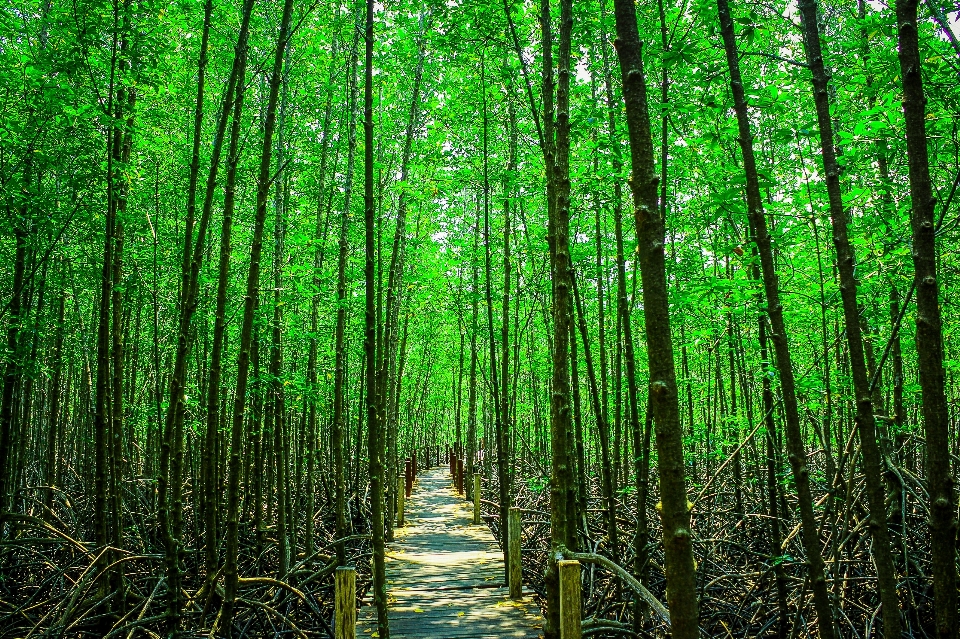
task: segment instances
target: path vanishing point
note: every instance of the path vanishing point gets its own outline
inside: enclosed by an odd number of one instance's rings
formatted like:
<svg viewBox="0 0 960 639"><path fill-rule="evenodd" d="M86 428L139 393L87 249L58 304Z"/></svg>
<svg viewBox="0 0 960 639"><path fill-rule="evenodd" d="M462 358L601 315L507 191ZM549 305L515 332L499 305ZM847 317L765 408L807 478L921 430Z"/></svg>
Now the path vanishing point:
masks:
<svg viewBox="0 0 960 639"><path fill-rule="evenodd" d="M504 580L504 565L501 550L487 524L473 525L471 505L457 494L447 470L440 466L420 475L406 504L406 526L395 529L395 541L387 546L386 559L390 634L392 639L489 639L510 638L533 639L541 636L542 618L536 604L526 590L522 600L511 601ZM364 599L357 623L357 638L377 637L376 609L370 592Z"/></svg>

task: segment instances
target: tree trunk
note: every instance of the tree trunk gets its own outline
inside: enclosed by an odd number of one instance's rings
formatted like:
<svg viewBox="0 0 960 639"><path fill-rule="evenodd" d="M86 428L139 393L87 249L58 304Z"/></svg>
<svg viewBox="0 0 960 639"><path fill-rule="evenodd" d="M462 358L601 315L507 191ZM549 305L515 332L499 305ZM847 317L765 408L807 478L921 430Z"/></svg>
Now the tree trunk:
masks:
<svg viewBox="0 0 960 639"><path fill-rule="evenodd" d="M548 214L551 276L553 284L553 340L552 361L553 367L550 420L551 446L551 557L562 547L576 551L578 546L577 529L577 495L572 455L574 442L571 430L569 360L571 317L572 266L569 245L570 186L569 169L570 137L570 114L569 109L572 25L572 0L561 0L556 101L556 140L545 147L545 160L551 167L548 173ZM554 112L547 99L553 92L552 44L549 0L542 0L541 26L544 36L544 121L551 120L551 131ZM557 563L551 559L547 564L545 579L547 594L547 617L544 629L546 639L554 639L559 632L559 577Z"/></svg>
<svg viewBox="0 0 960 639"><path fill-rule="evenodd" d="M606 417L606 412L602 405L602 399L591 351L586 321L575 273L572 282L577 320L583 346L591 397L601 449L601 480L602 496L605 503L605 512L607 527L607 538L611 556L619 556L619 545L617 532L613 469L610 452L610 435Z"/></svg>
<svg viewBox="0 0 960 639"><path fill-rule="evenodd" d="M856 426L860 439L869 514L869 528L873 541L873 557L878 577L878 589L882 605L883 632L885 637L896 638L900 637L901 625L897 584L886 517L882 471L882 456L877 442L876 425L863 343L857 298L857 282L855 272L856 257L848 238L848 215L843 205L840 181L840 169L836 157L828 91L828 78L821 48L818 21L818 5L816 0L800 0L799 7L803 20L804 44L808 64L812 72L814 99L819 127L822 158L829 203L844 319L856 404Z"/></svg>
<svg viewBox="0 0 960 639"><path fill-rule="evenodd" d="M752 236L758 247L768 314L773 332L772 336L783 397L783 406L786 419L788 453L797 489L800 509L803 546L806 554L820 634L823 639L834 639L833 614L826 583L818 529L813 506L806 452L801 428L792 362L779 294L779 284L775 269L771 240L764 215L744 87L741 76L732 19L726 0L717 0L721 28L731 81L747 186L747 204Z"/></svg>
<svg viewBox="0 0 960 639"><path fill-rule="evenodd" d="M478 361L477 339L479 328L479 269L477 257L479 241L480 226L478 221L474 226L473 250L470 262L472 266L471 303L470 357L466 446L466 458L465 471L468 478L472 478L477 471L475 464L477 453L477 383Z"/></svg>
<svg viewBox="0 0 960 639"><path fill-rule="evenodd" d="M58 303L56 333L52 357L53 363L53 369L50 384L50 396L46 456L44 469L46 482L49 487L45 496L45 509L44 516L49 522L53 519L51 510L53 505L54 489L59 484L61 459L59 448L61 444L59 433L61 415L60 410L63 362L64 335L65 331L64 322L66 299L66 287L64 281ZM61 279L67 270L61 264ZM0 464L0 468L5 468L5 464Z"/></svg>
<svg viewBox="0 0 960 639"><path fill-rule="evenodd" d="M236 98L233 110L228 154L226 183L224 187L224 208L221 232L214 320L214 333L207 388L206 429L203 464L205 531L206 554L205 561L207 588L213 587L219 564L218 549L218 521L219 483L217 479L217 469L218 429L220 421L222 366L226 328L226 305L230 266L232 225L236 199L236 178L238 165L246 64L246 50L240 52Z"/></svg>
<svg viewBox="0 0 960 639"><path fill-rule="evenodd" d="M384 451L377 393L377 327L375 303L376 292L374 267L376 257L374 237L375 231L374 173L373 94L374 0L366 0L365 37L364 137L364 210L365 232L365 318L364 347L366 374L366 392L365 403L368 434L368 445L373 556L373 581L374 599L377 610L379 639L389 639L389 625L387 611L384 529Z"/></svg>
<svg viewBox="0 0 960 639"><path fill-rule="evenodd" d="M356 110L357 92L356 69L358 55L359 31L356 29L347 67L349 93L348 104L348 155L344 191L344 206L341 216L337 278L337 322L335 332L335 349L334 408L332 438L335 471L336 515L336 538L340 539L346 536L346 512L344 478L344 438L348 428L345 391L347 382L347 370L345 333L346 329L346 270L349 253L348 237L353 183L353 172L356 143ZM344 544L338 544L336 550L339 565L346 565Z"/></svg>
<svg viewBox="0 0 960 639"><path fill-rule="evenodd" d="M957 522L956 481L952 475L949 448L949 416L945 387L943 331L937 275L936 229L934 219L935 200L930 177L925 120L926 114L918 37L917 0L896 0L899 46L898 53L903 89L903 103L911 201L912 250L917 294L917 318L916 341L926 444L925 473L930 502L931 557L935 614L936 639L951 639L958 636L957 547Z"/></svg>
<svg viewBox="0 0 960 639"><path fill-rule="evenodd" d="M217 125L196 242L193 237L200 161L200 137L202 130L204 85L208 55L212 2L208 0L205 6L198 75L197 101L194 117L192 157L187 195L187 217L185 222L176 349L173 370L169 383L169 403L165 417L158 477L158 497L159 517L164 536L168 599L167 619L170 630L175 637L179 632L181 600L180 558L181 550L183 425L185 408L185 396L193 317L196 311L199 273L212 207L222 143L238 77L240 50L245 47L253 1L246 0L243 9L237 49ZM171 494L168 502L168 488Z"/></svg>
<svg viewBox="0 0 960 639"><path fill-rule="evenodd" d="M414 74L411 100L404 140L400 169L400 180L401 190L398 198L397 217L388 274L385 321L380 349L382 359L378 373L378 413L387 434L388 450L387 479L396 476L398 452L397 423L392 419L395 394L397 328L402 287L405 246L407 201L408 192L406 186L414 136L417 129L419 115L421 84L426 53L425 42L420 42L418 63ZM385 520L388 541L392 541L394 516L396 505L395 482L386 481L385 487L388 498L388 512Z"/></svg>
<svg viewBox="0 0 960 639"><path fill-rule="evenodd" d="M22 307L22 292L24 284L28 230L30 223L28 207L24 206L14 227L15 251L11 301L10 299L7 322L7 363L5 368L2 395L0 399L0 513L13 509L11 494L15 489L14 479L17 475L11 467L11 454L14 448L12 439L14 423L14 390L20 378L20 363L19 340ZM105 486L103 495L100 491L101 468L98 464L96 501L97 513L95 523L98 546L106 542L105 520L101 522L101 509L105 509ZM103 278L109 278L106 254ZM100 458L101 448L97 446L97 459L101 464L106 462ZM107 283L103 283L101 290L101 300L105 294ZM30 183L29 170L25 182ZM111 241L108 234L107 245Z"/></svg>
<svg viewBox="0 0 960 639"><path fill-rule="evenodd" d="M650 393L656 433L661 500L660 509L663 532L667 581L667 599L674 639L687 639L699 636L695 567L690 526L691 503L687 500L684 473L684 462L669 309L664 248L665 224L660 211L650 122L634 3L629 0L614 0L617 31L616 46L620 62L632 159L631 188L633 192L635 222L638 244L638 258L641 274L650 379Z"/></svg>
<svg viewBox="0 0 960 639"><path fill-rule="evenodd" d="M224 604L221 613L221 626L227 636L231 636L238 581L238 563L239 495L241 468L242 437L245 414L254 318L259 295L262 246L271 176L273 141L277 107L286 50L290 40L293 0L285 0L270 79L268 99L264 123L264 133L257 184L256 208L240 335L232 424L227 493L227 533L224 571ZM245 61L246 47L246 30L244 29L237 48L238 57ZM248 7L252 8L252 2L249 0L244 9L244 22L248 24Z"/></svg>

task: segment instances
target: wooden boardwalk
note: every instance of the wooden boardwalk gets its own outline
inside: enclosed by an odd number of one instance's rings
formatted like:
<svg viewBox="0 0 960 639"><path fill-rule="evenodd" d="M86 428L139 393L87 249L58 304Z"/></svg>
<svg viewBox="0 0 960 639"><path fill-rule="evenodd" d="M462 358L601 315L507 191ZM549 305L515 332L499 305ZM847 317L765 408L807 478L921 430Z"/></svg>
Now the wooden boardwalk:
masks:
<svg viewBox="0 0 960 639"><path fill-rule="evenodd" d="M447 468L439 467L426 472L419 477L407 502L406 527L396 529L396 541L387 547L386 571L388 588L390 639L487 639L510 638L533 639L541 636L542 619L537 606L527 594L522 601L510 601L504 581L504 568L501 550L486 524L472 525L472 506L455 493ZM358 615L357 638L377 637L376 610L372 601L372 594L368 594Z"/></svg>

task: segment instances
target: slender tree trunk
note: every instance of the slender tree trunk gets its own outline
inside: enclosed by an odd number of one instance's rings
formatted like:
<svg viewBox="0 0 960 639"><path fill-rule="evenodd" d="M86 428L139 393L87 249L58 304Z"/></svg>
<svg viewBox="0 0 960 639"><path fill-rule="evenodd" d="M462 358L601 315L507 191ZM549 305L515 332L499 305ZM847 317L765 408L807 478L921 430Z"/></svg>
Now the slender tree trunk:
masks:
<svg viewBox="0 0 960 639"><path fill-rule="evenodd" d="M893 341L892 350L892 357L893 413L892 418L898 440L901 435L905 422L903 398L903 362L900 337L897 324L900 313L900 296L897 287L892 287L890 295L890 316L891 326L895 333L892 337Z"/></svg>
<svg viewBox="0 0 960 639"><path fill-rule="evenodd" d="M943 326L939 298L934 197L930 178L925 119L926 115L917 19L918 0L896 0L899 47L898 52L903 89L903 103L911 201L912 250L917 294L917 320L916 341L926 447L925 474L930 501L931 558L935 614L935 631L937 639L951 639L958 636L957 512L956 481L952 474L949 447L949 416L945 387Z"/></svg>
<svg viewBox="0 0 960 639"><path fill-rule="evenodd" d="M637 483L646 473L637 444L646 440L649 449L649 428L641 430L636 365L629 298L627 294L626 266L622 219L622 184L617 180L614 184L614 229L616 245L617 313L622 333L622 354L626 375L628 414L631 435L634 443L635 455L634 471ZM648 560L648 545L649 533L647 525L646 502L647 485L643 485L643 492L638 485L636 507L638 524L634 539L635 562L634 569L645 582ZM622 164L617 137L615 113L617 106L614 99L612 74L606 47L601 47L608 114L608 121L610 144L614 151L613 161L615 174L620 174ZM647 419L648 423L652 415L648 398ZM606 43L606 31L602 30L602 39Z"/></svg>
<svg viewBox="0 0 960 639"><path fill-rule="evenodd" d="M684 472L684 462L672 338L670 328L664 245L666 227L659 208L651 130L635 7L631 0L614 0L617 31L616 46L620 62L632 159L632 187L647 343L651 404L654 415L658 457L668 607L670 611L673 638L688 639L699 636L695 567L690 526L691 503L687 499Z"/></svg>
<svg viewBox="0 0 960 639"><path fill-rule="evenodd" d="M778 637L786 638L789 627L789 617L788 594L782 556L781 512L779 506L778 476L777 431L774 413L775 409L768 368L767 326L762 309L758 316L762 379L762 403L766 433L766 483L769 520L769 536L770 554L774 567L779 616L778 627ZM762 299L758 294L758 302L762 303Z"/></svg>
<svg viewBox="0 0 960 639"><path fill-rule="evenodd" d="M882 459L877 439L873 405L861 331L855 270L855 255L848 238L848 215L843 205L840 181L840 169L836 157L828 91L828 77L821 49L818 21L818 5L816 0L800 0L799 7L803 20L804 43L807 61L812 73L814 99L819 127L822 158L828 195L847 340L856 404L856 426L860 438L869 513L869 528L873 541L873 557L878 577L878 588L882 605L883 632L885 637L899 638L901 627L897 583L886 519L882 473Z"/></svg>
<svg viewBox="0 0 960 639"><path fill-rule="evenodd" d="M287 101L286 72L281 74L281 86L283 90L279 98L277 133L275 172L272 178L274 182L274 216L272 261L273 291L273 315L271 323L270 374L269 391L272 403L274 455L276 477L278 578L284 579L290 563L291 536L295 527L292 522L293 514L289 505L288 454L290 439L285 435L287 416L283 379L282 310L282 272L285 247L284 238L284 211L282 191L285 179L283 170L285 146L284 139L285 114Z"/></svg>
<svg viewBox="0 0 960 639"><path fill-rule="evenodd" d="M483 229L485 285L485 300L489 354L489 382L491 390L494 423L493 434L497 455L497 470L500 522L506 522L509 516L510 498L508 457L506 452L504 431L505 410L501 403L501 385L506 381L501 379L501 368L498 364L493 313L491 233L488 132L489 122L487 100L487 92L484 57L481 57L482 144L483 180ZM510 571L508 550L509 546L509 527L502 524L499 528L499 536L504 558L505 582L509 580ZM505 247L505 264L509 264L509 249ZM509 299L509 286L505 290L505 300ZM507 353L503 353L502 357L507 358ZM509 224L505 232L509 234ZM508 314L508 308L503 311Z"/></svg>
<svg viewBox="0 0 960 639"><path fill-rule="evenodd" d="M480 226L479 221L474 226L474 232L472 256L470 261L472 265L471 301L470 361L466 447L466 458L465 471L468 478L472 478L477 471L475 464L477 453L477 389L478 355L477 339L479 328L479 269L477 256L479 243Z"/></svg>
<svg viewBox="0 0 960 639"><path fill-rule="evenodd" d="M54 489L59 485L61 456L58 449L61 443L59 432L61 415L60 408L63 365L64 328L64 320L66 300L66 286L64 286L59 297L57 315L56 333L52 357L52 364L53 368L50 385L50 397L46 451L46 457L44 469L46 482L49 487L46 492L44 518L51 520L54 493ZM61 280L66 269L61 265ZM0 468L5 468L5 464L0 464Z"/></svg>
<svg viewBox="0 0 960 639"><path fill-rule="evenodd" d="M121 483L125 468L123 448L125 419L123 397L124 366L123 329L123 288L122 283L124 236L124 227L129 189L125 168L130 162L136 94L132 86L118 90L117 119L124 124L114 129L116 153L118 180L114 185L116 200L113 239L111 309L112 313L110 355L111 360L110 383L110 457L111 543L116 550L112 554L111 561L115 562L120 558L119 549L123 547L122 532L122 500ZM121 42L121 67L126 74L131 74L127 38L125 34ZM115 588L121 587L123 564L118 564L111 580ZM130 31L130 7L124 3L124 34Z"/></svg>
<svg viewBox="0 0 960 639"><path fill-rule="evenodd" d="M602 496L605 503L605 514L607 522L607 537L612 556L619 556L619 545L617 532L613 469L611 461L609 428L606 419L606 412L602 405L601 391L597 382L597 377L591 351L585 315L577 281L574 274L572 285L579 329L583 346L591 397L601 449L601 478Z"/></svg>
<svg viewBox="0 0 960 639"><path fill-rule="evenodd" d="M500 427L497 432L498 442L498 460L502 458L499 464L500 507L501 522L505 522L509 516L509 507L512 503L512 489L511 466L512 461L510 392L511 388L509 367L511 346L510 344L509 315L511 292L511 200L517 160L517 140L516 117L512 102L508 101L508 159L504 178L503 239L503 257L504 283L501 312L501 353L499 378L500 402ZM506 532L503 536L505 565L505 584L509 581L508 551L509 543L509 526L500 526ZM508 90L513 85L508 82Z"/></svg>
<svg viewBox="0 0 960 639"><path fill-rule="evenodd" d="M385 519L388 542L393 540L393 525L397 499L395 483L388 480L397 475L398 443L396 422L392 419L395 387L397 327L402 286L406 230L407 196L406 183L409 177L409 167L414 136L418 126L421 86L426 52L425 42L421 41L419 49L419 57L413 80L412 94L405 135L400 168L400 178L401 190L398 198L397 217L388 274L386 302L385 324L383 328L382 342L378 346L381 353L380 369L377 374L378 413L387 436L388 461L385 488L388 498L388 512Z"/></svg>
<svg viewBox="0 0 960 639"><path fill-rule="evenodd" d="M224 209L221 229L215 309L213 342L207 389L206 426L203 467L205 530L205 565L208 588L212 587L218 568L218 505L220 492L217 477L217 457L216 452L218 448L222 377L222 359L225 348L227 288L230 274L231 241L233 217L236 199L236 178L239 159L246 64L246 50L240 52L240 62L235 103L233 107L224 196Z"/></svg>
<svg viewBox="0 0 960 639"><path fill-rule="evenodd" d="M734 521L741 521L744 515L742 471L742 464L739 446L741 433L740 424L738 417L736 367L735 355L738 338L732 312L728 313L727 318L729 379L730 387L730 413L731 425L734 430L734 436L731 440L739 447L733 456L734 502ZM729 277L732 281L732 270Z"/></svg>
<svg viewBox="0 0 960 639"><path fill-rule="evenodd" d="M577 550L577 495L572 455L573 445L570 410L569 347L572 314L571 310L572 268L569 245L570 186L569 167L570 139L570 115L569 106L573 15L571 0L561 0L556 101L556 141L545 149L545 159L552 167L548 173L548 198L554 200L548 212L551 274L553 285L553 370L551 400L551 552L556 553L559 547ZM554 639L559 631L559 613L560 595L557 563L551 560L547 564L545 582L547 593L547 617L544 630L547 639ZM553 120L554 114L552 107L547 109L546 97L553 92L552 57L546 54L552 47L549 0L542 0L541 24L544 35L544 118Z"/></svg>
<svg viewBox="0 0 960 639"><path fill-rule="evenodd" d="M356 30L347 68L349 93L348 104L348 155L344 191L344 207L341 217L337 279L337 322L335 332L335 349L334 406L332 442L334 456L336 504L336 535L339 540L346 536L346 511L344 481L344 437L348 427L345 396L347 379L347 370L345 333L346 329L346 270L349 253L348 237L353 183L353 170L356 145L356 111L357 91L356 70L360 30ZM339 566L347 563L343 544L338 544L336 549Z"/></svg>
<svg viewBox="0 0 960 639"><path fill-rule="evenodd" d="M378 412L376 355L377 351L377 328L375 302L375 237L373 98L374 0L366 0L365 37L364 134L364 210L365 232L365 319L364 346L366 373L366 417L368 432L368 441L373 557L373 589L378 621L378 634L381 639L389 639L389 625L387 612L384 529L384 454L382 436L382 426Z"/></svg>
<svg viewBox="0 0 960 639"><path fill-rule="evenodd" d="M95 459L94 533L96 546L105 547L110 543L110 522L108 518L111 504L109 485L111 453L109 401L110 383L110 308L113 284L113 253L116 213L115 176L117 157L117 127L108 127L107 133L107 206L104 227L104 245L97 319L97 365L93 420ZM17 346L17 336L12 325L8 330L8 348L12 355L4 385L3 403L0 409L0 423L12 425L12 408L14 388L19 372L13 362L19 360L20 353L13 348ZM17 307L15 317L19 320L25 254L24 241L25 231L18 229L15 263L14 301ZM113 118L117 65L118 30L117 26L118 4L114 3L114 32L107 113ZM105 569L111 562L112 553L103 553L101 569ZM100 581L100 594L104 595L111 584L108 578ZM18 270L21 274L20 286L15 280Z"/></svg>
<svg viewBox="0 0 960 639"><path fill-rule="evenodd" d="M5 368L2 395L0 399L0 513L14 509L11 494L16 485L12 482L17 475L11 467L11 454L13 450L14 410L14 391L20 377L20 363L19 340L22 307L22 296L26 267L26 256L28 231L30 223L29 211L26 206L19 213L19 218L14 226L15 250L11 299L9 303L7 323L7 363ZM105 520L101 522L101 509L106 507L101 502L101 498L106 499L99 490L101 477L98 464L97 481L98 489L96 494L97 516L95 523L98 545L104 544L106 535ZM97 446L97 462L106 463L100 457L101 449ZM25 182L29 184L31 172L27 171ZM105 255L104 277L108 277Z"/></svg>
<svg viewBox="0 0 960 639"><path fill-rule="evenodd" d="M803 547L806 553L810 579L818 618L818 629L823 639L832 639L834 635L833 614L826 583L818 529L814 511L806 453L800 422L792 362L779 294L779 284L775 269L771 240L764 215L744 87L741 76L732 19L726 0L717 0L722 35L730 74L747 186L748 212L752 234L759 251L767 309L773 332L772 336L783 397L783 407L786 418L787 446L797 490L800 509Z"/></svg>
<svg viewBox="0 0 960 639"><path fill-rule="evenodd" d="M466 341L466 332L462 320L457 322L460 330L460 341L458 353L458 357L457 372L452 381L454 387L453 391L455 400L454 412L455 432L455 440L458 447L463 446L463 434L461 413L464 364ZM466 486L468 500L472 498L472 480ZM462 276L459 281L462 288ZM469 478L473 476L468 474Z"/></svg>
<svg viewBox="0 0 960 639"><path fill-rule="evenodd" d="M340 43L339 28L334 32L332 45L322 132L321 163L318 181L317 212L314 239L317 243L314 253L310 319L311 333L308 357L307 374L310 387L308 427L306 446L306 489L305 556L313 555L315 548L314 514L316 509L316 492L315 481L318 446L317 436L318 422L319 387L317 369L321 272L330 210L328 206L323 224L321 220L322 204L327 181L327 168L330 143L335 72ZM343 537L345 528L343 493L342 402L338 408L335 403L330 445L333 450L334 463L333 467L336 496L336 535L338 539ZM342 329L336 352L335 376L342 374ZM338 330L340 308L344 298L340 294L340 277L338 268ZM344 565L342 544L337 546L338 565ZM339 25L340 15L340 6L336 5L334 22ZM331 205L333 192L331 187Z"/></svg>
<svg viewBox="0 0 960 639"><path fill-rule="evenodd" d="M202 130L204 85L208 55L212 0L208 0L205 7L198 76L197 102L194 116L193 145L187 200L187 216L184 232L184 243L181 273L177 345L169 388L169 403L165 417L158 477L158 495L159 517L164 534L168 600L167 618L170 630L175 637L179 633L181 597L180 557L181 553L183 425L192 324L197 305L199 271L212 208L222 143L237 81L240 49L245 46L253 2L246 0L243 9L237 50L217 126L196 242L193 237L200 161L200 138Z"/></svg>
<svg viewBox="0 0 960 639"><path fill-rule="evenodd" d="M256 208L240 335L232 424L231 443L228 472L226 546L224 571L224 600L220 623L225 635L232 636L232 627L238 581L239 494L241 471L242 436L245 414L254 318L258 304L263 237L267 211L267 200L270 189L273 143L277 106L286 50L290 40L293 0L285 0L270 80L257 187ZM238 45L238 57L245 61L246 45L246 29ZM247 7L253 7L250 0L244 8L247 22Z"/></svg>
<svg viewBox="0 0 960 639"><path fill-rule="evenodd" d="M579 356L576 332L571 321L570 348L570 362L571 394L573 413L574 434L576 453L576 473L578 506L581 517L588 513L589 506L588 481L589 473L585 443L586 438L583 426L580 389L579 364ZM589 529L586 521L578 520L577 524L585 530Z"/></svg>

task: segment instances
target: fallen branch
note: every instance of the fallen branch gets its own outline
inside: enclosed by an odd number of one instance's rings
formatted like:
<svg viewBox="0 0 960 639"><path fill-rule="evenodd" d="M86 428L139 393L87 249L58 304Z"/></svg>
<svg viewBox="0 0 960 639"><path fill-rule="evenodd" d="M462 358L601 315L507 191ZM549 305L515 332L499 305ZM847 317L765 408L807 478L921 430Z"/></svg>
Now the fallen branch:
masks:
<svg viewBox="0 0 960 639"><path fill-rule="evenodd" d="M657 613L669 628L671 624L669 613L663 604L633 576L625 569L611 560L601 555L593 553L580 553L571 551L561 546L558 553L562 558L601 565L617 575L638 595Z"/></svg>

